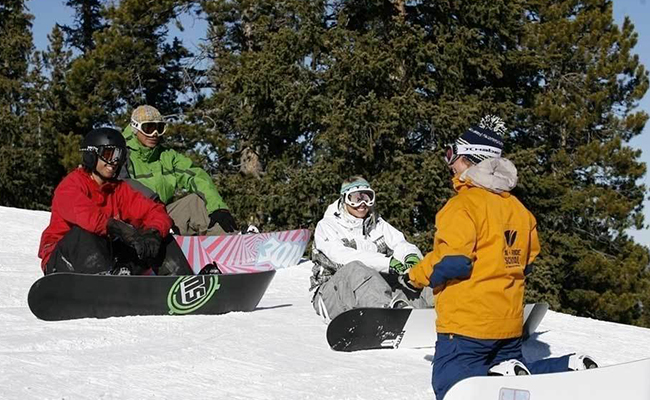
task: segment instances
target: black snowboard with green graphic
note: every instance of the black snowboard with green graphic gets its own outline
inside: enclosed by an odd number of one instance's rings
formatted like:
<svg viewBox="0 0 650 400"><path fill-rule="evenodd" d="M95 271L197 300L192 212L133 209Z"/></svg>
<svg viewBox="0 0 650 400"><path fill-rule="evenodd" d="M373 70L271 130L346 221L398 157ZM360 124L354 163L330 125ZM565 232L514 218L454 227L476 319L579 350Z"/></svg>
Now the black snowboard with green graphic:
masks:
<svg viewBox="0 0 650 400"><path fill-rule="evenodd" d="M94 275L70 273L55 273L38 279L31 287L28 297L29 306L34 315L43 320L52 321L85 318L102 318L123 316L144 315L222 314L233 311L251 311L255 309L273 278L275 270L252 273L216 275L178 276L128 276Z"/></svg>

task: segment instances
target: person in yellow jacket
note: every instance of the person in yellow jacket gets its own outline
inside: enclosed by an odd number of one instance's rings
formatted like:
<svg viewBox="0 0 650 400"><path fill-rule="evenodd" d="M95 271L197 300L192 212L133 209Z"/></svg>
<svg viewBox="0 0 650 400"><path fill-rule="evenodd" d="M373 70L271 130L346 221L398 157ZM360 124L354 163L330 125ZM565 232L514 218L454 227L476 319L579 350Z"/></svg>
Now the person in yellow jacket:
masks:
<svg viewBox="0 0 650 400"><path fill-rule="evenodd" d="M513 163L502 157L504 124L498 117L486 116L478 126L473 126L446 149L446 161L453 174L453 184L457 193L437 214L433 250L408 271L406 283L418 288L432 286L435 295L436 325L437 338L432 377L432 385L437 399L441 400L453 384L467 377L485 375L514 375L555 372L598 367L592 357L574 354L527 363L521 353L524 292L524 278L532 269L531 265L540 251L535 218L517 198L509 192L517 185L517 171Z"/></svg>

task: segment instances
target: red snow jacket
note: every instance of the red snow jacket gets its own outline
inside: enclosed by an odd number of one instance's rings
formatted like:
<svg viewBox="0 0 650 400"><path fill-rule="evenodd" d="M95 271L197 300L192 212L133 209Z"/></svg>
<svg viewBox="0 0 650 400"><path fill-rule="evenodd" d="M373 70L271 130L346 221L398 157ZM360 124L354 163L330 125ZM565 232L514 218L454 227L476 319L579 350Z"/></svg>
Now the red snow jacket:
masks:
<svg viewBox="0 0 650 400"><path fill-rule="evenodd" d="M45 272L45 266L58 241L75 225L87 231L103 236L107 234L106 227L108 220L112 218L121 220L140 228L152 228L158 230L163 237L167 236L172 225L172 221L162 204L154 202L133 189L124 181L106 183L100 186L84 168L78 168L66 176L60 183L55 190L52 202L50 223L42 235L38 255L42 260L41 267Z"/></svg>

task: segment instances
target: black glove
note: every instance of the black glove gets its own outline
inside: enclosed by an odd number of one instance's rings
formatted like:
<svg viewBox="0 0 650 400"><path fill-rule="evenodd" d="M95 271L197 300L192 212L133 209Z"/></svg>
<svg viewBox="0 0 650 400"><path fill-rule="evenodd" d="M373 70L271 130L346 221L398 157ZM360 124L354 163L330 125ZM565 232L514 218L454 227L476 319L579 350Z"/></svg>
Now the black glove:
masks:
<svg viewBox="0 0 650 400"><path fill-rule="evenodd" d="M210 214L210 222L207 229L211 229L217 222L224 231L228 233L235 232L238 228L236 221L228 209L218 209Z"/></svg>
<svg viewBox="0 0 650 400"><path fill-rule="evenodd" d="M162 241L162 237L159 232L155 229L151 229L142 233L140 237L142 244L142 251L138 253L139 258L143 260L155 258L158 255Z"/></svg>
<svg viewBox="0 0 650 400"><path fill-rule="evenodd" d="M409 275L408 273L398 276L398 282L402 290L406 296L409 300L413 300L419 298L421 294L422 290L417 288L412 285L410 281Z"/></svg>
<svg viewBox="0 0 650 400"><path fill-rule="evenodd" d="M129 224L121 221L110 218L107 224L107 232L110 237L118 239L128 246L134 249L139 259L143 259L154 258L158 253L162 241L162 237L157 230L150 230L143 233L139 232L136 228Z"/></svg>
<svg viewBox="0 0 650 400"><path fill-rule="evenodd" d="M131 247L133 247L131 244L137 241L137 239L140 235L136 228L129 224L125 222L111 218L107 223L107 232L109 236L113 239L118 239Z"/></svg>

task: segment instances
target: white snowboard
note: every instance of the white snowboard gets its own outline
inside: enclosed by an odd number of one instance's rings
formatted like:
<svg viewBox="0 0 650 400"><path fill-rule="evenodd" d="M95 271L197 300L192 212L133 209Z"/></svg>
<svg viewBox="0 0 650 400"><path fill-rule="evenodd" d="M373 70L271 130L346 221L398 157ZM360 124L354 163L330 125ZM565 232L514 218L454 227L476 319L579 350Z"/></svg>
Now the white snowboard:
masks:
<svg viewBox="0 0 650 400"><path fill-rule="evenodd" d="M435 327L436 314L434 309L413 309L403 329L404 334L400 341L392 347L411 348L434 347L437 338ZM524 306L524 324L523 335L524 339L528 338L536 329L546 313L548 309L548 304L544 303L531 303ZM394 344L386 343L387 347Z"/></svg>
<svg viewBox="0 0 650 400"><path fill-rule="evenodd" d="M597 400L650 400L650 358L642 360L602 367L590 370L525 376L497 377L474 377L462 380L453 386L446 394L444 400L574 400L578 399Z"/></svg>

